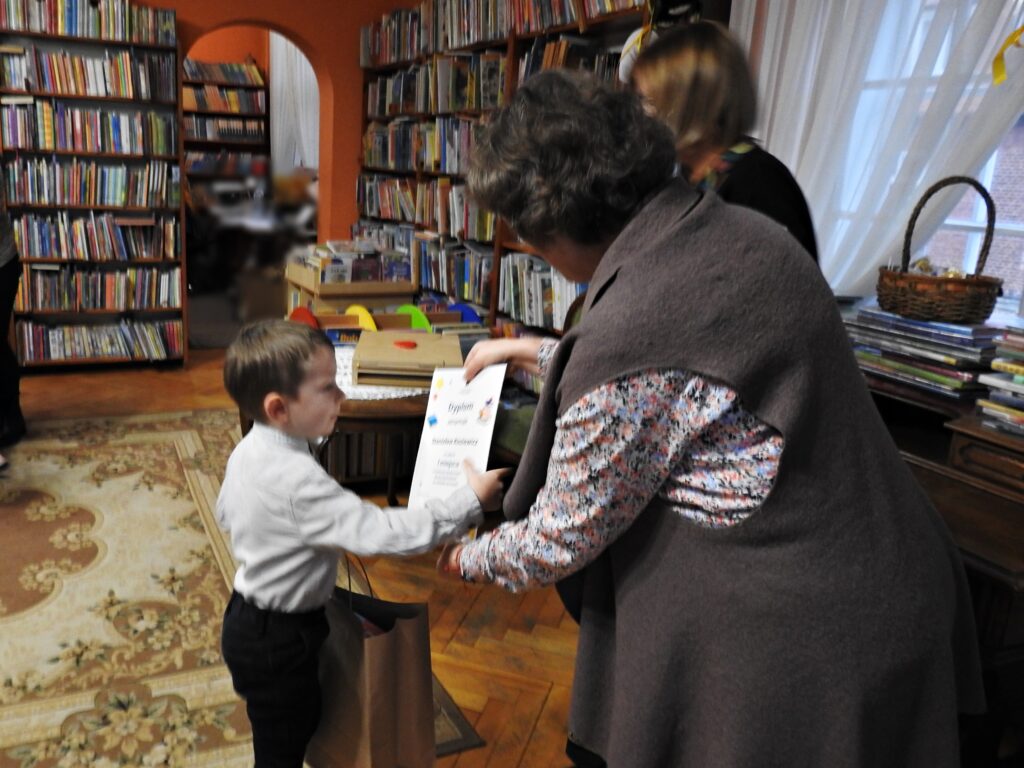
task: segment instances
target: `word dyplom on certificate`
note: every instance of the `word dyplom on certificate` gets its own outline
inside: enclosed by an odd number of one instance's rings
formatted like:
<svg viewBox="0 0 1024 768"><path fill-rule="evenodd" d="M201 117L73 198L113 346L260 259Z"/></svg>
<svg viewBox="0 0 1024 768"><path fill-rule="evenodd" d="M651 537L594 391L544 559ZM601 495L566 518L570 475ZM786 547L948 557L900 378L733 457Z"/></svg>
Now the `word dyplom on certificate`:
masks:
<svg viewBox="0 0 1024 768"><path fill-rule="evenodd" d="M485 472L506 365L501 364L484 367L469 384L465 381L463 368L437 368L433 375L421 439L415 464L408 506L417 506L432 498L446 499L455 489L468 483L462 464L467 458L478 471Z"/></svg>

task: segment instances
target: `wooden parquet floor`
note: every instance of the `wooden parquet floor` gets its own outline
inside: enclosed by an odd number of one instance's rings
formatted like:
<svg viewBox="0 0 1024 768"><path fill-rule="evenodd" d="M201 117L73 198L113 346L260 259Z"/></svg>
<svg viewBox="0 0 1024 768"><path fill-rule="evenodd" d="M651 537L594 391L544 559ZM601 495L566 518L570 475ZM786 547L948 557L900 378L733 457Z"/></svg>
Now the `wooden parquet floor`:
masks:
<svg viewBox="0 0 1024 768"><path fill-rule="evenodd" d="M434 570L435 555L404 559L377 558L365 560L374 590L387 599L425 601L429 606L433 670L479 733L487 746L437 760L436 766L448 768L545 768L570 764L564 753L569 699L577 637L576 624L566 615L553 588L520 594L441 579ZM35 374L22 378L22 403L30 429L33 419L131 414L233 406L221 382L223 351L192 351L187 367L112 368L94 371ZM369 495L375 501L382 504L383 496Z"/></svg>

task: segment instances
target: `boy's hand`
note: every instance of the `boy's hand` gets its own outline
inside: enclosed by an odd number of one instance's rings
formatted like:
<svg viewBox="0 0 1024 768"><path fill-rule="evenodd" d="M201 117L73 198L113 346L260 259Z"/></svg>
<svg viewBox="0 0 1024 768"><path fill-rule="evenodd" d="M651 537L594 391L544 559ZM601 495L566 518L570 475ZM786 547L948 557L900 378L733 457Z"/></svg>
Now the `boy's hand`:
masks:
<svg viewBox="0 0 1024 768"><path fill-rule="evenodd" d="M437 562L437 569L439 573L456 578L462 578L462 573L459 559L462 549L462 544L458 543L449 543L444 546Z"/></svg>
<svg viewBox="0 0 1024 768"><path fill-rule="evenodd" d="M503 496L503 486L501 480L511 472L511 468L494 469L483 473L476 471L471 462L467 459L463 461L463 468L467 476L469 485L479 500L483 511L487 512L501 510Z"/></svg>

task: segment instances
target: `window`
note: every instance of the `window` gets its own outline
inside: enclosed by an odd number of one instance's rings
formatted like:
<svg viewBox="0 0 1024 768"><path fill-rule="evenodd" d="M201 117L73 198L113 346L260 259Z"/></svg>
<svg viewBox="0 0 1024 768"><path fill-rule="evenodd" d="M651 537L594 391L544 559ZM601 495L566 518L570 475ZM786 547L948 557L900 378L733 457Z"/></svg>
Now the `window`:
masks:
<svg viewBox="0 0 1024 768"><path fill-rule="evenodd" d="M996 208L996 220L994 236L983 274L1003 279L1004 297L1017 303L1024 301L1024 112L983 168L977 179L990 191ZM973 274L982 243L986 220L986 207L978 192L964 185L964 194L947 219L923 250L933 265L944 268L951 267Z"/></svg>

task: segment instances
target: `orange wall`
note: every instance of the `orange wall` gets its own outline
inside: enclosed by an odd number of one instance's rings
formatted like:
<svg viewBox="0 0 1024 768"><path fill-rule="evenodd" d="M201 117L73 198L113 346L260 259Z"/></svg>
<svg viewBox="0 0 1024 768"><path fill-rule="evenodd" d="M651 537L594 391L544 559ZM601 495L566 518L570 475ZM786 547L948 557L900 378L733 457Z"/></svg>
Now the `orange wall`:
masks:
<svg viewBox="0 0 1024 768"><path fill-rule="evenodd" d="M363 111L362 77L358 62L359 28L396 7L413 5L407 0L302 0L296 3L277 0L161 0L152 4L176 9L181 51L189 51L202 36L231 24L267 27L288 37L308 58L317 76L320 93L320 206L318 214L320 239L347 237L351 223L358 217L355 190L361 154L361 123Z"/></svg>
<svg viewBox="0 0 1024 768"><path fill-rule="evenodd" d="M182 49L185 56L207 62L245 62L250 55L264 74L268 71L269 51L269 30L265 27L241 26L232 26L223 28L201 37L190 50Z"/></svg>

